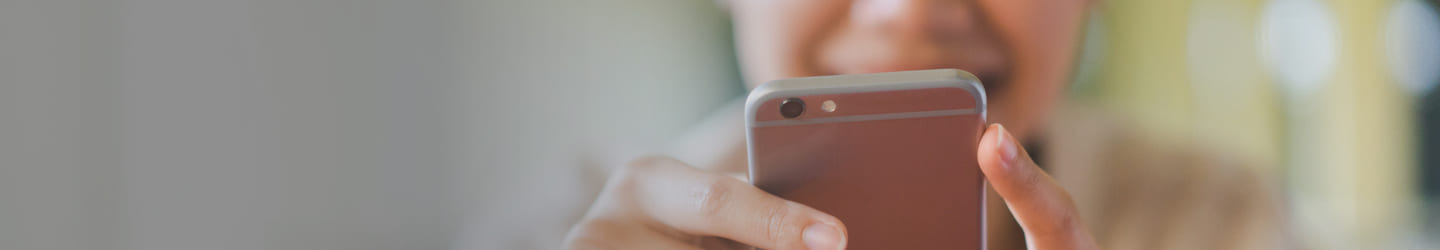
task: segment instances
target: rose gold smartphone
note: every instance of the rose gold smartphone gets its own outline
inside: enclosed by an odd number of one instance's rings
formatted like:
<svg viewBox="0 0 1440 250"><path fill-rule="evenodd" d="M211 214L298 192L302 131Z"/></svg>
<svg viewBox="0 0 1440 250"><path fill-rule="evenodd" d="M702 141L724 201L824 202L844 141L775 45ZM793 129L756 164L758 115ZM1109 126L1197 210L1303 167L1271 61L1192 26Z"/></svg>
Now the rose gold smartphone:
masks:
<svg viewBox="0 0 1440 250"><path fill-rule="evenodd" d="M848 249L985 249L985 183L976 158L977 145L985 125L985 93L978 80L968 72L950 69L886 73L798 78L773 81L757 87L748 97L746 107L750 180L752 184L772 194L801 203L838 217L848 227Z"/></svg>

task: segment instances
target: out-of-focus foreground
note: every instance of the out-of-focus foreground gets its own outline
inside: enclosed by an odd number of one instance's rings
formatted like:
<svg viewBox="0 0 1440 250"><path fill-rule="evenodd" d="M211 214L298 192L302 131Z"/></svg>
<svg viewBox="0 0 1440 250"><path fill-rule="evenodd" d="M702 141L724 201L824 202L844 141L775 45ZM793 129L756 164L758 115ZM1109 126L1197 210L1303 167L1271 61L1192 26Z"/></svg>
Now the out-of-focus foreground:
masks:
<svg viewBox="0 0 1440 250"><path fill-rule="evenodd" d="M0 249L555 249L575 210L591 201L557 194L582 187L605 170L573 167L582 164L613 166L635 155L659 150L709 112L744 93L734 59L727 14L713 1L611 0L462 1L458 0L10 0L0 1ZM1096 5L1071 99L1122 115L1149 137L1168 142L1197 145L1251 162L1283 192L1296 240L1313 249L1434 249L1440 234L1440 90L1440 20L1434 0L1113 0Z"/></svg>

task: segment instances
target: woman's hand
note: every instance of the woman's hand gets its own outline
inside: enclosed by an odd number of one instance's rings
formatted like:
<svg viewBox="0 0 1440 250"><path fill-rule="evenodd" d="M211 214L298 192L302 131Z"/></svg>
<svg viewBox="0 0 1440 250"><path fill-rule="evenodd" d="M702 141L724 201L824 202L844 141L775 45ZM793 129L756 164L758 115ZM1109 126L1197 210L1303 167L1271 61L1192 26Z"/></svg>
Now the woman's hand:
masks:
<svg viewBox="0 0 1440 250"><path fill-rule="evenodd" d="M1004 200L1010 211L1023 229L1028 248L1038 250L1061 249L1099 249L1098 245L1081 221L1069 194L1036 164L1010 133L998 124L992 124L987 129L980 143L977 154L981 169L989 183Z"/></svg>
<svg viewBox="0 0 1440 250"><path fill-rule="evenodd" d="M745 249L747 245L767 249L844 249L846 239L844 226L837 218L801 204L775 197L735 177L705 171L666 157L649 157L634 161L613 174L595 203L580 222L571 229L565 244L567 249Z"/></svg>
<svg viewBox="0 0 1440 250"><path fill-rule="evenodd" d="M836 218L809 207L773 196L736 178L698 169L670 158L652 157L635 161L614 174L591 209L567 236L566 247L572 249L683 249L744 248L743 244L766 249L844 249L847 237L843 224ZM989 182L1005 201L1024 231L1029 249L1098 249L1096 243L1081 222L1068 193L1038 167L1007 131L1000 125L991 125L984 134L977 153L981 168Z"/></svg>

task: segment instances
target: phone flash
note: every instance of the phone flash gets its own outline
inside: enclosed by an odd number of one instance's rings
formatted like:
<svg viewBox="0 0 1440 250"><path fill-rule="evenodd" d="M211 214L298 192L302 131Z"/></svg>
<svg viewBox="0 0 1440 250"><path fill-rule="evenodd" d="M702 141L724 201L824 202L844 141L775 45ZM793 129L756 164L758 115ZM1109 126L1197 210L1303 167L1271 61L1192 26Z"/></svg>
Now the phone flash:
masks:
<svg viewBox="0 0 1440 250"><path fill-rule="evenodd" d="M835 111L837 107L836 103L832 100L827 100L822 103L821 108L823 111L828 112L833 112Z"/></svg>

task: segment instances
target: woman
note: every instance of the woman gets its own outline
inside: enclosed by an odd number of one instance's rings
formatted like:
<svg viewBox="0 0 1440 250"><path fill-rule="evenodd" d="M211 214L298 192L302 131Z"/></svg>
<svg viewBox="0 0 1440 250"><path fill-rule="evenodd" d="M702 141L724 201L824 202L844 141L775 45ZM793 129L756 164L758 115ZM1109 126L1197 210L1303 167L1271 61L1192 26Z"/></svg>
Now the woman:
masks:
<svg viewBox="0 0 1440 250"><path fill-rule="evenodd" d="M732 12L744 78L750 86L779 78L959 67L978 75L989 92L991 121L977 153L981 167L993 189L991 215L990 244L996 249L1098 249L1102 244L1111 249L1274 248L1279 241L1274 204L1258 179L1240 169L1188 154L1163 153L1152 145L1137 143L1102 120L1071 109L1057 110L1075 58L1083 15L1091 2L1080 0L1039 1L1027 0L732 0L723 2ZM693 248L844 249L847 237L844 222L812 208L778 198L745 183L745 166L744 141L739 136L741 117L737 110L723 115L677 157L657 156L637 160L613 173L599 197L566 238L566 247L578 249L682 249ZM1047 154L1033 151L1043 146ZM1046 168L1035 162L1043 158Z"/></svg>

